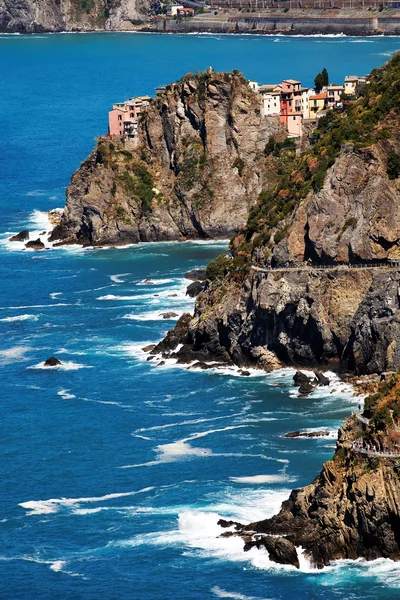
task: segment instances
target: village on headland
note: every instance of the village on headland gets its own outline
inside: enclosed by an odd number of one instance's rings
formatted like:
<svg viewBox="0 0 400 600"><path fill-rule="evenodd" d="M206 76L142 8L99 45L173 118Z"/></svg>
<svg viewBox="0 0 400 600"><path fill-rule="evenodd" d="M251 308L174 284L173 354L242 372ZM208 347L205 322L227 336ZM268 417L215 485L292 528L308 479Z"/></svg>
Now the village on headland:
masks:
<svg viewBox="0 0 400 600"><path fill-rule="evenodd" d="M279 117L280 122L286 129L288 138L302 138L305 122L314 122L330 109L343 110L344 103L354 100L359 94L368 81L367 76L350 75L345 77L343 84L329 84L329 77L327 72L324 68L315 78L315 87L302 87L301 82L294 79L286 79L278 84L260 84L256 81L249 80L248 84L259 96L261 114L265 117ZM152 98L148 96L138 96L119 103L115 103L109 112L108 135L122 137L135 143L138 133L138 125L139 117L144 108L149 105ZM156 95L162 94L166 86L156 87Z"/></svg>

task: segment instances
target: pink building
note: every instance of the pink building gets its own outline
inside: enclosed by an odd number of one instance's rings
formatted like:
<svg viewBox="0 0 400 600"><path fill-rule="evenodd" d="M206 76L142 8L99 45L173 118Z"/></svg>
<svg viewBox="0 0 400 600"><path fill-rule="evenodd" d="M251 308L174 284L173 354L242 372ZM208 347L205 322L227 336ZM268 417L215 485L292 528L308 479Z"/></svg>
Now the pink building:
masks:
<svg viewBox="0 0 400 600"><path fill-rule="evenodd" d="M151 98L148 96L139 96L141 97L132 98L124 102L113 104L113 109L109 113L109 136L126 136L132 138L136 137L138 125L138 118L144 107L148 105Z"/></svg>

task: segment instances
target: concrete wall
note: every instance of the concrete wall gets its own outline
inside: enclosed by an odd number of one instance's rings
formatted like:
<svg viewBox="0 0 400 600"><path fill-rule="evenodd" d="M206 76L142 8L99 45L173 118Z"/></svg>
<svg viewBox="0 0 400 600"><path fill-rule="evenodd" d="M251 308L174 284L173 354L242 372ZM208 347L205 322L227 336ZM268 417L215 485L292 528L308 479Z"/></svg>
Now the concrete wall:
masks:
<svg viewBox="0 0 400 600"><path fill-rule="evenodd" d="M159 19L148 30L163 32L182 32L241 33L280 33L296 35L318 34L329 34L366 35L379 34L400 35L400 18L326 18L292 18L280 16L274 17L252 17L237 17L225 20L214 18L193 18L181 20L167 19Z"/></svg>

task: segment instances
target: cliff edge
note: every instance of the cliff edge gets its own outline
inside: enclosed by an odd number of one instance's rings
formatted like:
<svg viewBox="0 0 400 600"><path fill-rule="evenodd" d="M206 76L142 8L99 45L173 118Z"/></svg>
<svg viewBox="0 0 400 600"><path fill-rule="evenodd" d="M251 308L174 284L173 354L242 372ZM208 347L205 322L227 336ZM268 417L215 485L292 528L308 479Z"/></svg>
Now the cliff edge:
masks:
<svg viewBox="0 0 400 600"><path fill-rule="evenodd" d="M275 158L266 156L264 150L269 137L280 132L279 117L262 118L260 100L239 72L217 74L209 69L206 73L187 75L153 99L140 116L138 134L134 147L118 137L100 139L96 148L73 176L67 191L67 204L60 224L53 232L52 239L68 243L75 242L88 245L134 243L141 241L229 238L236 234L245 224L249 210L255 203L261 190L276 184Z"/></svg>
<svg viewBox="0 0 400 600"><path fill-rule="evenodd" d="M267 549L271 560L299 567L299 553L301 549L314 567L323 567L338 559L351 559L364 558L370 561L382 557L394 560L400 560L400 402L400 374L390 376L380 384L378 393L366 398L364 412L354 415L340 428L336 451L332 459L324 464L320 474L310 485L292 492L289 499L283 503L280 512L272 518L247 525L220 521L223 527L235 525L235 530L222 535L241 535L245 541L245 551L254 547Z"/></svg>
<svg viewBox="0 0 400 600"><path fill-rule="evenodd" d="M207 288L197 299L194 315L180 341L183 345L176 354L188 360L199 355L208 360L215 358L240 365L270 368L277 364L334 367L359 373L379 373L400 368L400 321L399 317L400 253L400 55L396 54L384 67L374 70L359 100L347 103L343 112L329 112L320 119L310 147L299 156L292 150L271 142L265 151L277 158L279 179L276 185L261 192L243 230L232 240L229 255L221 256L207 267Z"/></svg>

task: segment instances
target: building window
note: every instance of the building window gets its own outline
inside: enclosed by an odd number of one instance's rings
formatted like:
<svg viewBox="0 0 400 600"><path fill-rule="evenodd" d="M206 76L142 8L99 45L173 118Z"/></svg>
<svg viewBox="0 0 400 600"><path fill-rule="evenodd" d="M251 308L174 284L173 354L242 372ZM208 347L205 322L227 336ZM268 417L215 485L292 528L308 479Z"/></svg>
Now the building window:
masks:
<svg viewBox="0 0 400 600"><path fill-rule="evenodd" d="M118 115L118 120L121 121L122 121L122 116L120 115Z"/></svg>

